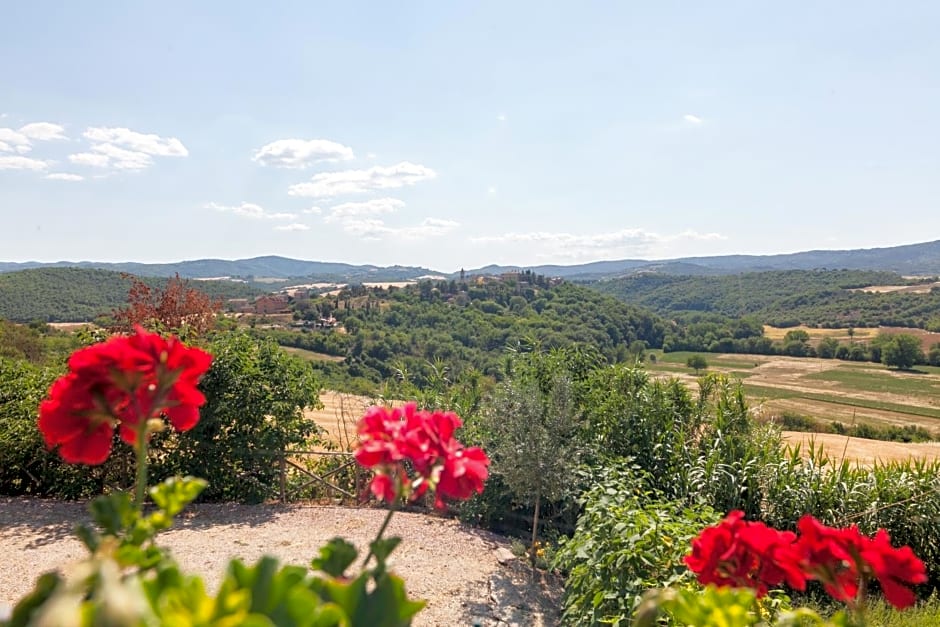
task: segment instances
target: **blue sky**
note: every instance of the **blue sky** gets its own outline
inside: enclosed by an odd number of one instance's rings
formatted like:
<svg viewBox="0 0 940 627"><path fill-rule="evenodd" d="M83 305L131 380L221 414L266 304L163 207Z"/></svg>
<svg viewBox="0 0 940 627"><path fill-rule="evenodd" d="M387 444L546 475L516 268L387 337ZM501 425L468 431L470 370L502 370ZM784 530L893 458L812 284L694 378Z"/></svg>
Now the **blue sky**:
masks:
<svg viewBox="0 0 940 627"><path fill-rule="evenodd" d="M5 5L0 55L0 260L170 261L208 257L240 258L269 254L324 261L419 265L446 271L492 263L533 264L898 245L940 238L940 4L933 2L270 2L30 2Z"/></svg>

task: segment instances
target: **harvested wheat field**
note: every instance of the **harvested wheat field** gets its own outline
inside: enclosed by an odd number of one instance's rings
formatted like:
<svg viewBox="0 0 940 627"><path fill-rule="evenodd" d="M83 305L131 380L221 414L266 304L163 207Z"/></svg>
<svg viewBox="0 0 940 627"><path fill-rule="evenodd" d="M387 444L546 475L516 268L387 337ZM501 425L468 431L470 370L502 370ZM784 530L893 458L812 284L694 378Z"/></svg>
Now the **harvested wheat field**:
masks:
<svg viewBox="0 0 940 627"><path fill-rule="evenodd" d="M822 448L835 460L846 459L864 466L871 466L878 462L904 461L913 458L919 458L931 461L940 460L940 442L912 443L890 442L851 437L834 434L795 432L784 431L783 436L784 441L793 444L800 444L804 451L808 451L811 442Z"/></svg>
<svg viewBox="0 0 940 627"><path fill-rule="evenodd" d="M374 399L364 396L331 391L325 391L320 394L320 398L323 408L314 410L307 409L304 413L305 417L314 421L321 429L325 430L324 438L344 450L350 450L356 442L356 424L367 408L376 403ZM402 402L396 402L392 404L401 406Z"/></svg>
<svg viewBox="0 0 940 627"><path fill-rule="evenodd" d="M428 600L426 608L414 620L415 626L486 625L557 625L561 584L556 578L540 574L533 580L528 567L512 556L506 538L462 525L455 520L414 513L398 513L387 532L405 539L391 559L392 569L404 578L410 597ZM319 547L334 536L344 536L361 549L371 540L385 515L385 510L291 505L262 505L202 504L188 507L173 529L160 535L160 544L169 548L184 569L204 576L209 591L216 590L225 565L232 556L253 562L266 553L286 562L306 566ZM0 499L0 552L5 556L6 566L0 573L0 609L31 590L35 578L43 572L77 561L85 552L72 533L73 525L87 518L84 504L33 499Z"/></svg>

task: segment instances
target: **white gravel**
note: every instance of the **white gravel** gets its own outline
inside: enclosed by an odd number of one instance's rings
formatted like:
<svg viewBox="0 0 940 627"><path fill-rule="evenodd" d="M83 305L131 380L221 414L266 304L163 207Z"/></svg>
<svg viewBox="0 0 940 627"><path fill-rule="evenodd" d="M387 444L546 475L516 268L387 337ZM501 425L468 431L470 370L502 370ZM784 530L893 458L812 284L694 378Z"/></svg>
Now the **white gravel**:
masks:
<svg viewBox="0 0 940 627"><path fill-rule="evenodd" d="M508 541L500 536L468 527L454 520L425 514L396 513L386 534L404 538L392 558L392 569L405 579L410 597L428 600L428 604L413 623L418 626L483 625L556 625L560 585L556 578L540 575L535 578L518 560L505 560ZM192 506L180 516L174 528L160 535L160 543L170 549L183 568L204 576L208 590L215 590L228 560L235 556L252 562L266 553L287 562L306 566L324 542L341 535L362 549L373 538L385 515L385 510L305 505L258 505L204 504ZM85 504L32 499L0 499L0 551L6 563L0 571L0 604L13 602L31 589L37 575L82 557L85 551L71 532L76 523L88 520Z"/></svg>

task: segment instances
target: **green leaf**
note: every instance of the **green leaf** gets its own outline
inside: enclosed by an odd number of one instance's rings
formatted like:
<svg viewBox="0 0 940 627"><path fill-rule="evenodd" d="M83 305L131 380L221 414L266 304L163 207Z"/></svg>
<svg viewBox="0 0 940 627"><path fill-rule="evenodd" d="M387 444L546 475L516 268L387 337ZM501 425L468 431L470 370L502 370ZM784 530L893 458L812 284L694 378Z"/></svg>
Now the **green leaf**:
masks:
<svg viewBox="0 0 940 627"><path fill-rule="evenodd" d="M179 513L190 503L206 488L207 484L205 480L189 476L184 477L170 477L160 484L150 489L150 495L156 505L162 509L168 516L173 517Z"/></svg>
<svg viewBox="0 0 940 627"><path fill-rule="evenodd" d="M401 542L401 537L389 537L387 538L381 538L370 543L370 548L378 563L383 565L389 556Z"/></svg>
<svg viewBox="0 0 940 627"><path fill-rule="evenodd" d="M358 558L358 552L354 545L342 538L337 537L332 539L319 550L319 555L310 562L312 568L334 577L342 577L346 569ZM393 545L386 555L395 547Z"/></svg>
<svg viewBox="0 0 940 627"><path fill-rule="evenodd" d="M32 613L48 601L63 580L57 572L50 572L44 574L37 579L34 589L19 601L13 609L9 621L6 625L10 627L25 627L30 624Z"/></svg>
<svg viewBox="0 0 940 627"><path fill-rule="evenodd" d="M75 533L88 550L93 553L97 550L100 544L100 537L96 530L85 524L76 525Z"/></svg>
<svg viewBox="0 0 940 627"><path fill-rule="evenodd" d="M412 618L425 606L426 602L409 600L406 593L404 581L395 575L385 574L376 579L375 589L369 594L367 602L360 605L354 617L354 624L373 627L402 627L410 625Z"/></svg>
<svg viewBox="0 0 940 627"><path fill-rule="evenodd" d="M134 525L140 516L138 510L134 507L130 493L117 492L107 495L98 497L90 503L90 512L94 521L101 527L105 534L117 536Z"/></svg>

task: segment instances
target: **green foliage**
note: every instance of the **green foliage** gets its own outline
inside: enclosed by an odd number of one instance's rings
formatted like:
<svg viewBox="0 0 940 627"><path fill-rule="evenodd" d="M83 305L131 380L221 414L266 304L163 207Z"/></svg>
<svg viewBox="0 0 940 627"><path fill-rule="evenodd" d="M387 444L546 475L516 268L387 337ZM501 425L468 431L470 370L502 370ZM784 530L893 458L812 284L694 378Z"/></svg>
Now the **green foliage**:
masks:
<svg viewBox="0 0 940 627"><path fill-rule="evenodd" d="M200 413L200 422L186 434L168 433L154 441L154 448L164 451L153 456L153 471L155 478L189 473L203 476L210 482L205 494L206 499L257 502L276 495L279 483L278 456L287 448L316 442L317 426L303 415L303 408L319 406L319 383L308 362L287 354L273 341L254 338L244 332L218 335L207 348L213 355L213 364L200 385L208 400Z"/></svg>
<svg viewBox="0 0 940 627"><path fill-rule="evenodd" d="M151 471L157 479L178 474L204 475L212 482L203 499L257 502L276 495L279 487L278 453L286 448L316 442L317 425L303 416L302 409L319 405L319 381L308 363L284 353L277 344L239 333L221 334L207 348L215 355L212 367L200 386L208 398L197 427L183 435L171 430L156 434L152 440ZM64 464L55 451L47 451L36 424L37 410L50 385L61 372L56 369L43 369L24 362L0 358L0 494L84 498L99 494L107 488L127 488L132 480L133 452L116 435L112 454L105 464L93 467Z"/></svg>
<svg viewBox="0 0 940 627"><path fill-rule="evenodd" d="M704 356L697 354L688 357L686 364L689 368L693 368L697 372L708 368L708 363Z"/></svg>
<svg viewBox="0 0 940 627"><path fill-rule="evenodd" d="M712 375L700 380L699 410L706 416L696 448L697 455L685 474L688 498L698 499L720 511L743 510L749 518L759 518L764 499L762 480L763 467L780 459L781 443L778 431L772 427L758 427L751 416L740 384L722 375Z"/></svg>
<svg viewBox="0 0 940 627"><path fill-rule="evenodd" d="M655 590L645 596L637 610L633 626L638 627L653 627L660 624L660 618L664 614L679 625L694 625L698 627L746 627L754 625L763 624L759 604L752 590L745 588L720 588L713 586L707 586L704 591L688 589L670 588Z"/></svg>
<svg viewBox="0 0 940 627"><path fill-rule="evenodd" d="M758 517L769 525L779 529L794 529L802 514L811 513L826 524L840 526L856 522L864 533L873 534L879 527L888 530L895 545L909 545L927 566L931 587L940 584L940 531L935 523L940 517L940 463L915 460L876 465L870 468L855 466L846 461L839 462L825 455L820 449L811 446L806 452L795 446L775 462L765 464L761 472L764 501Z"/></svg>
<svg viewBox="0 0 940 627"><path fill-rule="evenodd" d="M881 360L886 366L908 371L916 364L925 363L925 357L922 350L920 340L917 336L901 333L891 335L879 342L881 349Z"/></svg>
<svg viewBox="0 0 940 627"><path fill-rule="evenodd" d="M661 318L588 288L568 283L550 284L544 277L524 276L517 279L489 279L471 283L425 281L402 289L352 288L335 297L311 298L305 306L317 310L328 304L336 317L345 323L348 336L329 330L270 332L279 343L344 357L349 374L379 383L406 369L413 384L423 390L435 375L432 365L441 361L451 366L450 376L457 379L467 367L498 380L504 376L503 360L506 347L525 349L536 345L544 350L575 345L592 346L609 362L633 360L630 350L639 350L641 341L650 347L661 347L666 324Z"/></svg>
<svg viewBox="0 0 940 627"><path fill-rule="evenodd" d="M773 418L773 422L779 425L782 430L815 433L832 433L874 440L901 442L927 442L940 440L940 433L933 433L923 427L916 425L870 424L866 423L852 424L847 425L841 422L828 422L792 412L784 412Z"/></svg>
<svg viewBox="0 0 940 627"><path fill-rule="evenodd" d="M102 469L65 465L56 453L47 451L41 435L36 426L38 406L52 382L60 373L57 369L39 367L23 361L16 361L0 357L0 493L10 495L56 496L70 498L80 498L100 492L102 485Z"/></svg>
<svg viewBox="0 0 940 627"><path fill-rule="evenodd" d="M480 420L480 426L490 437L484 446L492 461L491 473L500 476L506 486L518 501L533 507L532 542L534 547L538 534L538 518L542 499L556 501L568 495L573 487L571 477L578 465L583 446L578 436L582 426L567 355L560 350L549 354L530 353L523 356L513 365L513 376L497 388L493 397L487 404Z"/></svg>
<svg viewBox="0 0 940 627"><path fill-rule="evenodd" d="M14 272L0 273L0 318L23 322L38 320L49 322L91 321L125 304L130 283L121 273L104 270L68 267L30 269ZM258 295L261 291L241 283L229 281L199 281L199 289L212 298L225 298L248 297ZM147 277L141 280L151 287L162 288L168 281L164 278Z"/></svg>
<svg viewBox="0 0 940 627"><path fill-rule="evenodd" d="M16 360L23 360L38 364L54 362L58 359L65 356L79 345L77 338L68 333L56 330L42 322L33 322L29 324L18 324L0 319L0 357Z"/></svg>
<svg viewBox="0 0 940 627"><path fill-rule="evenodd" d="M643 369L617 365L596 370L589 379L584 403L588 428L589 446L595 465L615 465L625 458L630 458L638 467L654 476L671 478L660 488L671 496L684 495L684 478L693 459L694 446L704 418L685 385L675 379L652 379Z"/></svg>
<svg viewBox="0 0 940 627"><path fill-rule="evenodd" d="M648 307L658 313L674 318L682 313L715 314L726 317L756 316L761 322L782 327L804 324L809 326L856 327L890 326L924 327L940 307L940 291L923 294L904 292L876 293L856 289L874 285L900 285L908 282L896 273L852 270L788 270L784 271L752 272L721 276L682 276L648 273L594 283L593 287L633 304ZM674 350L713 350L700 347L686 346Z"/></svg>
<svg viewBox="0 0 940 627"><path fill-rule="evenodd" d="M554 565L567 573L562 619L568 625L628 624L635 607L646 590L653 587L690 584L694 579L682 560L693 538L704 527L715 523L720 517L708 507L687 507L676 501L665 500L661 494L647 487L649 479L639 469L623 466L602 471L595 484L583 496L584 509L572 538L560 544Z"/></svg>

